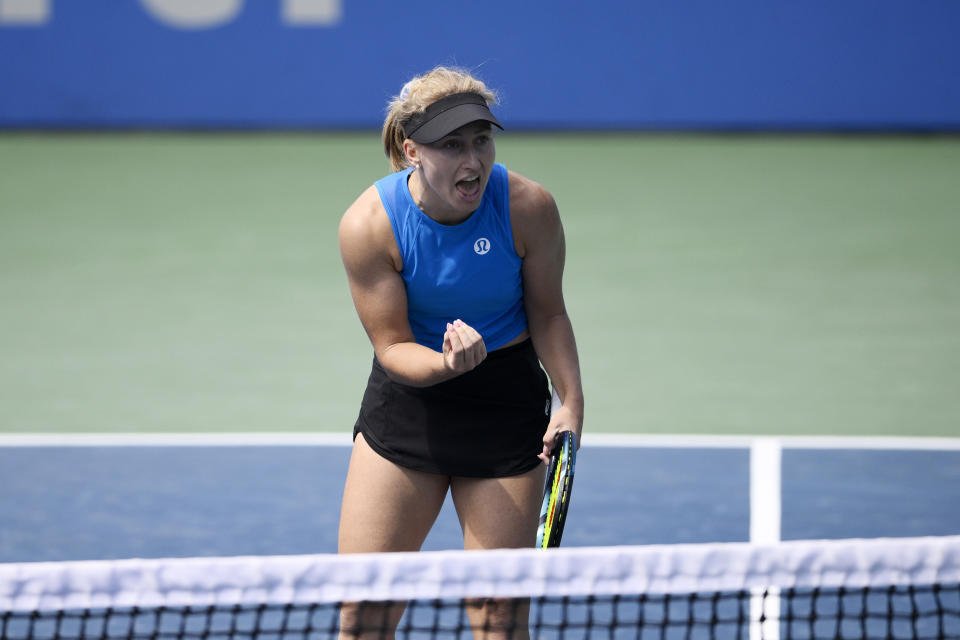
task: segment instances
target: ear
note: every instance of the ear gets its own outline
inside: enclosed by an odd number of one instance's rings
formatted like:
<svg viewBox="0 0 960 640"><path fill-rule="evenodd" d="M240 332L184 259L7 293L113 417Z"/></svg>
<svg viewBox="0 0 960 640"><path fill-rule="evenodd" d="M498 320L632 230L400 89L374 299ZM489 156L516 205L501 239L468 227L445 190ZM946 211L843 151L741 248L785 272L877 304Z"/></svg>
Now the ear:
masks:
<svg viewBox="0 0 960 640"><path fill-rule="evenodd" d="M409 138L404 140L403 145L403 149L405 156L412 166L419 166L421 161L419 152L420 150L418 144Z"/></svg>

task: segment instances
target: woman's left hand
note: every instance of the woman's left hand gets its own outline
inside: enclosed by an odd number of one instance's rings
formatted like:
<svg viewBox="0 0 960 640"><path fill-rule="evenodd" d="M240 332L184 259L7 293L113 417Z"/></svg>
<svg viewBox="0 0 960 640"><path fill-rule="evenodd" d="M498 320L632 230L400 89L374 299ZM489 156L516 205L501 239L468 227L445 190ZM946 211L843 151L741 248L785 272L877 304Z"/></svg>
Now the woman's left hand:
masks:
<svg viewBox="0 0 960 640"><path fill-rule="evenodd" d="M570 409L561 406L556 408L552 411L549 424L543 438L543 451L537 457L545 463L549 464L552 452L557 435L563 431L572 431L576 437L576 445L579 450L580 444L580 435L582 427L578 418Z"/></svg>

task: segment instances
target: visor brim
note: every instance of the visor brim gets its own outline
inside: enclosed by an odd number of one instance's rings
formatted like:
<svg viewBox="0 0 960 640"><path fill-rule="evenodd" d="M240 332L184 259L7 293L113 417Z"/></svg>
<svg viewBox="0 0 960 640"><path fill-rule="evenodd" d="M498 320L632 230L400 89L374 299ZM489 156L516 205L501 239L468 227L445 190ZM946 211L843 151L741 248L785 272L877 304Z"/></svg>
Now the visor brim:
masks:
<svg viewBox="0 0 960 640"><path fill-rule="evenodd" d="M486 105L470 103L455 106L439 114L425 123L408 137L419 143L427 144L438 141L445 136L465 125L478 121L486 121L502 130L504 129Z"/></svg>

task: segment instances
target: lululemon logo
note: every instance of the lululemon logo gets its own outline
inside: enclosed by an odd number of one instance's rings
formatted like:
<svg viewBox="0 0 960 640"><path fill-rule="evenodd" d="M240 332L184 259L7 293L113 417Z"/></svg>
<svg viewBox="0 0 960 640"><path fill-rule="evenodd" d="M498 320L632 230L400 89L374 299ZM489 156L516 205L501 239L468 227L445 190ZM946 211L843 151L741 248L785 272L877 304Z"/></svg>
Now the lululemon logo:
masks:
<svg viewBox="0 0 960 640"><path fill-rule="evenodd" d="M490 250L491 246L490 242L486 237L482 237L475 241L474 247L474 251L479 255L483 255L487 254Z"/></svg>

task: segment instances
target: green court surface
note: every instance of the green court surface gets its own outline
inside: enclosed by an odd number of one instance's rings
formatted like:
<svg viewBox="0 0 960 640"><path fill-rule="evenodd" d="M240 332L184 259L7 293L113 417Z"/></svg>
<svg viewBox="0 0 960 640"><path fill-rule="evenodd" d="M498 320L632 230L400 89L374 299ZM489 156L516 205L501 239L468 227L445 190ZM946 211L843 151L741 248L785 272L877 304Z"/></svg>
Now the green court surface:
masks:
<svg viewBox="0 0 960 640"><path fill-rule="evenodd" d="M601 432L736 434L960 435L960 143L957 137L613 135L506 134L498 139L498 160L548 186L558 200L568 233L567 300L579 341L588 407L586 429ZM337 221L355 196L387 170L376 134L37 135L0 133L0 431L9 432L350 432L373 354L351 306L336 244Z"/></svg>

